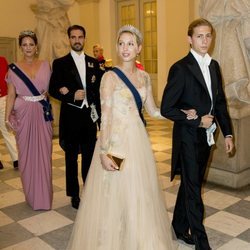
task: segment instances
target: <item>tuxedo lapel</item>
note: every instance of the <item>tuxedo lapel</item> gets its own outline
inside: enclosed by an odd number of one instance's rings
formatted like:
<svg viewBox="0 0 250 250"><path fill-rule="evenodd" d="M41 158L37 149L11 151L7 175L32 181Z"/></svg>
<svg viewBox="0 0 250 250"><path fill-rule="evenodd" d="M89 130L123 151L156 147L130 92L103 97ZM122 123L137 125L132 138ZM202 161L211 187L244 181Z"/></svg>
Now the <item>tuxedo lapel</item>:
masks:
<svg viewBox="0 0 250 250"><path fill-rule="evenodd" d="M210 65L209 66L210 75L211 79L211 86L212 90L213 102L213 108L214 106L216 101L217 91L218 87L217 89L218 80L217 77L216 70L215 66L214 61L211 61Z"/></svg>
<svg viewBox="0 0 250 250"><path fill-rule="evenodd" d="M188 67L191 72L197 80L204 88L208 95L209 95L209 94L205 80L203 76L202 72L198 63L195 59L193 55L190 52L187 57L188 61L187 67Z"/></svg>
<svg viewBox="0 0 250 250"><path fill-rule="evenodd" d="M91 83L93 79L91 79L93 75L93 70L89 70L92 69L94 69L94 65L93 61L89 60L89 56L85 54L85 58L86 70L86 86Z"/></svg>
<svg viewBox="0 0 250 250"><path fill-rule="evenodd" d="M67 57L69 68L72 74L75 78L76 82L80 89L81 88L83 87L81 79L77 68L72 56L70 55L72 54L68 54L68 59Z"/></svg>

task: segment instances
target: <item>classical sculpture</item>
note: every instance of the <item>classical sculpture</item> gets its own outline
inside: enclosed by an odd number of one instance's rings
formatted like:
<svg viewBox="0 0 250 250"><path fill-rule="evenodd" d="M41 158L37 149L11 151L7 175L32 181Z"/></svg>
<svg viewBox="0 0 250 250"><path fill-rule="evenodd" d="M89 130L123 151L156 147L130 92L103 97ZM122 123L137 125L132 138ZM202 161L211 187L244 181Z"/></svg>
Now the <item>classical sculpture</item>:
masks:
<svg viewBox="0 0 250 250"><path fill-rule="evenodd" d="M36 4L31 5L31 8L35 14L37 19L36 33L38 38L39 44L39 58L48 60L52 63L55 58L61 57L65 55L69 52L70 48L68 40L67 32L67 28L71 25L68 17L67 12L72 5L77 1L73 0L36 0ZM54 135L58 135L58 124L60 108L60 103L52 97L51 99L53 110L54 116L53 131Z"/></svg>
<svg viewBox="0 0 250 250"><path fill-rule="evenodd" d="M249 106L250 102L250 0L225 0L221 1L215 0L200 0L200 15L210 21L216 29L216 41L212 56L219 61L222 69L225 85L225 89L228 100L230 112L232 118L239 119L250 115L250 110Z"/></svg>
<svg viewBox="0 0 250 250"><path fill-rule="evenodd" d="M67 13L68 9L74 4L75 0L37 0L37 4L31 5L31 8L36 15L37 21L36 32L40 43L39 46L39 57L42 59L46 59L53 62L53 59L60 57L68 53L69 49L68 37L66 32L68 27L70 26L70 22Z"/></svg>

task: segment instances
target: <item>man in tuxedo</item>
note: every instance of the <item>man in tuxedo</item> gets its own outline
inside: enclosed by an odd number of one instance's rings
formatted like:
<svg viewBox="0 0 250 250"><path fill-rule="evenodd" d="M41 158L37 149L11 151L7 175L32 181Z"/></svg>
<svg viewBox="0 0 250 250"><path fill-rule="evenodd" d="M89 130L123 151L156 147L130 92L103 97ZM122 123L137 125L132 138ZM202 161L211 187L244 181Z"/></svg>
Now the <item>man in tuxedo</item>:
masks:
<svg viewBox="0 0 250 250"><path fill-rule="evenodd" d="M170 69L168 77L168 81L164 91L161 107L161 114L174 122L173 133L172 166L171 181L177 173L181 175L181 182L177 197L172 224L175 232L178 239L182 240L189 244L195 244L195 250L211 250L203 223L204 207L201 195L201 188L211 147L214 143L213 133L218 122L225 139L225 147L226 153L232 152L234 146L232 136L232 130L230 118L227 110L227 106L225 96L222 85L222 79L219 64L208 55L213 36L213 28L210 22L204 19L197 19L190 24L188 30L188 39L191 49L188 55L174 64Z"/></svg>
<svg viewBox="0 0 250 250"><path fill-rule="evenodd" d="M82 159L81 169L83 182L85 182L92 158L96 141L97 126L100 121L100 99L99 92L101 73L97 60L87 55L83 51L86 34L85 30L82 26L74 25L68 28L68 35L71 48L71 52L65 56L54 60L52 68L52 72L49 89L49 93L55 98L61 101L61 107L59 125L59 136L60 146L65 150L66 176L66 190L67 196L71 196L72 207L78 209L80 200L79 195L78 168L77 159L80 152Z"/></svg>

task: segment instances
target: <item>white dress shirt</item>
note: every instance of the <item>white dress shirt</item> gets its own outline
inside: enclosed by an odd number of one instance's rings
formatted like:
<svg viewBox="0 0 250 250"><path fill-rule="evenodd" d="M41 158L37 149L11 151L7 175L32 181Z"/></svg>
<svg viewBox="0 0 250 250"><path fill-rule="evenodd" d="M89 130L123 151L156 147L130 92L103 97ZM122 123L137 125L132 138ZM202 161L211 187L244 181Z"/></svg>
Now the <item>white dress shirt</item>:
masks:
<svg viewBox="0 0 250 250"><path fill-rule="evenodd" d="M210 75L209 66L211 62L212 58L206 53L204 57L200 55L192 49L191 48L191 52L195 58L199 65L201 70L207 87L211 100L211 106L210 113L213 107L213 103L212 100L213 100L211 83L211 79ZM217 127L215 123L211 123L213 124L207 129L206 128L207 142L209 146L212 146L214 144L215 144L213 133L215 132L216 128Z"/></svg>
<svg viewBox="0 0 250 250"><path fill-rule="evenodd" d="M76 65L83 87L83 88L85 91L85 99L83 101L82 105L80 107L76 105L71 104L71 105L79 108L83 108L86 104L86 107L88 107L87 97L86 84L86 71L85 54L82 52L79 56L79 54L72 50L71 51L71 55Z"/></svg>
<svg viewBox="0 0 250 250"><path fill-rule="evenodd" d="M207 87L211 100L211 108L210 113L213 107L213 104L212 99L213 101L211 82L211 78L209 68L212 58L210 57L208 53L206 53L204 57L203 57L196 52L191 48L191 50L190 51L195 58L199 65L203 75L204 79L206 83ZM207 134L207 141L209 146L215 144L213 134L216 129L216 125L214 122L209 129L206 130ZM231 135L227 135L224 137L234 137Z"/></svg>
<svg viewBox="0 0 250 250"><path fill-rule="evenodd" d="M210 74L209 67L209 66L211 62L212 58L207 54L203 57L196 52L192 49L191 48L191 52L195 58L199 65L203 75L208 91L211 99L211 104L213 99L212 93L211 80ZM211 105L211 111L213 107Z"/></svg>

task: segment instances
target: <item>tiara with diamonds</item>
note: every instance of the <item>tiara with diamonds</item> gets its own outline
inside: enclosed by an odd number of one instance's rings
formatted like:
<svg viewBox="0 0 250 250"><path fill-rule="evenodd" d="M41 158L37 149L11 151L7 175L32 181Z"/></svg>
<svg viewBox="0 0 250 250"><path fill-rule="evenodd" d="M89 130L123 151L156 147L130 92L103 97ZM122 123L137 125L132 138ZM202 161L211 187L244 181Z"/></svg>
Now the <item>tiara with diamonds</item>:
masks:
<svg viewBox="0 0 250 250"><path fill-rule="evenodd" d="M20 32L19 37L25 36L29 36L34 37L36 35L33 31L29 30L25 30L25 31Z"/></svg>
<svg viewBox="0 0 250 250"><path fill-rule="evenodd" d="M122 33L127 32L128 32L135 35L137 37L139 44L142 44L143 38L141 33L138 29L133 26L129 24L127 25L125 25L120 28L117 34L118 39Z"/></svg>

